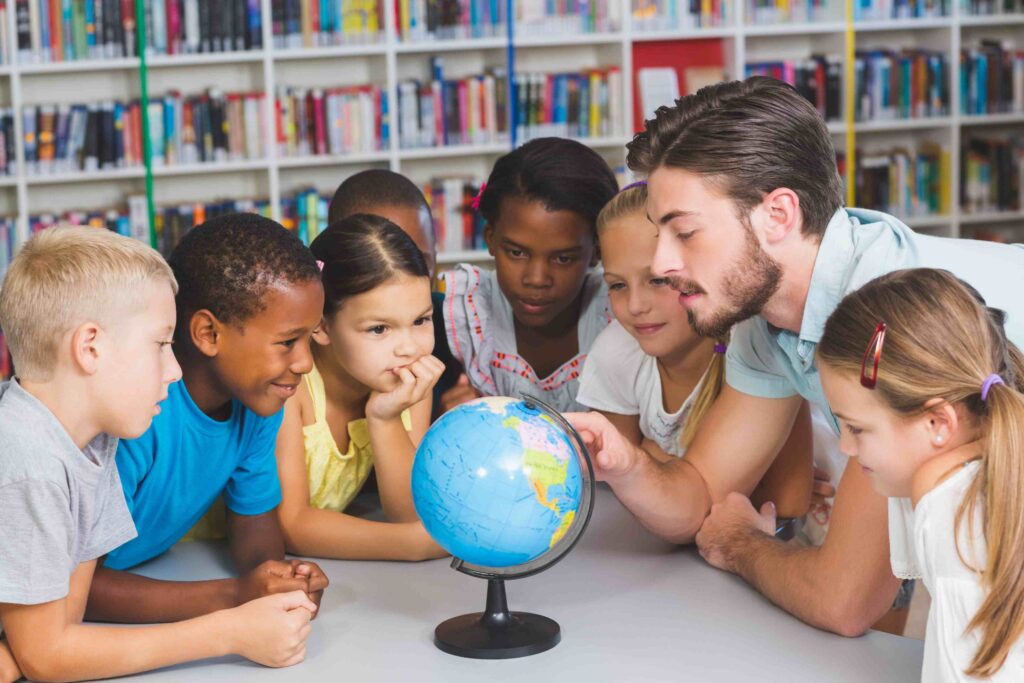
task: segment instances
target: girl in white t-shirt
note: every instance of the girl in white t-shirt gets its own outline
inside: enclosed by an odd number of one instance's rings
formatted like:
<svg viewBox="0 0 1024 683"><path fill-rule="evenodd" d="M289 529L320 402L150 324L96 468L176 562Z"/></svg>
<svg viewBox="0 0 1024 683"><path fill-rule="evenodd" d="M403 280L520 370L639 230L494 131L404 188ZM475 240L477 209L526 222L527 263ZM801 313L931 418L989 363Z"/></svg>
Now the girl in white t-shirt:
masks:
<svg viewBox="0 0 1024 683"><path fill-rule="evenodd" d="M1006 339L1003 312L986 308L979 294L946 270L910 269L883 275L847 296L829 318L817 350L822 387L841 428L840 448L861 466L879 493L912 505L914 559L932 598L926 633L922 681L1024 680L1024 373L1024 355Z"/></svg>
<svg viewBox="0 0 1024 683"><path fill-rule="evenodd" d="M616 319L597 337L585 362L577 401L604 414L621 433L656 459L665 460L683 456L706 412L720 392L724 378L724 355L728 339L707 339L694 332L675 291L666 278L653 275L650 268L657 243L656 231L646 215L647 188L643 182L626 187L603 208L596 221L610 306ZM785 496L788 486L801 478L789 476L794 468L809 469L811 449L809 419L805 408L787 445L752 498L776 503L781 517L804 514L800 500L792 504Z"/></svg>

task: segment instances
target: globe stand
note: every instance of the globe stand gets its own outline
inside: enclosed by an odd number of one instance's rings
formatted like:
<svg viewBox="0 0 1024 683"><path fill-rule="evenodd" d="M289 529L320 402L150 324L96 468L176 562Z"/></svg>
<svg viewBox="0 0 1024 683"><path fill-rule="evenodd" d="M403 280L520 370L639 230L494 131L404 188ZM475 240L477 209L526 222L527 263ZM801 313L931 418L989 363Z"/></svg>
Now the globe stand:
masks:
<svg viewBox="0 0 1024 683"><path fill-rule="evenodd" d="M489 577L485 612L465 614L447 620L436 626L434 642L436 646L444 652L463 657L481 659L504 659L528 656L549 650L560 642L560 626L553 620L537 614L509 611L503 579Z"/></svg>

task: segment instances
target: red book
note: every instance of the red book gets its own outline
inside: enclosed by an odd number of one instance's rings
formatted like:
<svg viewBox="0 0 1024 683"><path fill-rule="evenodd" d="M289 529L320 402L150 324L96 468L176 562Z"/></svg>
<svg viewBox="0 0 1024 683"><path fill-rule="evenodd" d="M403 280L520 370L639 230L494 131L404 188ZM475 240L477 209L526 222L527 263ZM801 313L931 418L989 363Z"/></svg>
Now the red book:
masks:
<svg viewBox="0 0 1024 683"><path fill-rule="evenodd" d="M553 90L554 77L546 74L545 79L543 101L543 106L541 110L541 121L538 123L549 123L554 119L553 110L554 103Z"/></svg>
<svg viewBox="0 0 1024 683"><path fill-rule="evenodd" d="M50 24L50 40L51 44L52 60L56 62L64 61L64 49L63 28L61 0L48 0L49 8L48 13Z"/></svg>
<svg viewBox="0 0 1024 683"><path fill-rule="evenodd" d="M321 40L320 31L320 4L318 0L308 0L310 3L310 12L314 46L326 44Z"/></svg>
<svg viewBox="0 0 1024 683"><path fill-rule="evenodd" d="M467 144L470 142L468 134L469 129L468 114L468 88L466 80L459 80L458 85L457 95L458 107L459 133L461 144Z"/></svg>
<svg viewBox="0 0 1024 683"><path fill-rule="evenodd" d="M181 52L180 33L180 20L179 5L176 0L171 0L165 3L165 8L167 28L167 48L169 54L176 54Z"/></svg>

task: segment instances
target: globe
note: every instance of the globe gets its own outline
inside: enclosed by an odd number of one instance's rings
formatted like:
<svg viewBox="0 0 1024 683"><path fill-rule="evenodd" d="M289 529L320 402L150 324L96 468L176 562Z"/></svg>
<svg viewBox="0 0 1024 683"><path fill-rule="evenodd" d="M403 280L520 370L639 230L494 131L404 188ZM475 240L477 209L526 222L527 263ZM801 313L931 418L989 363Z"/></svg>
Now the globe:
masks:
<svg viewBox="0 0 1024 683"><path fill-rule="evenodd" d="M447 412L427 431L417 450L410 480L415 508L430 536L453 556L453 567L468 574L489 580L487 610L447 620L435 630L435 643L443 650L462 656L496 658L523 656L553 647L560 639L558 623L539 615L507 611L503 579L524 578L550 567L572 549L588 522L593 504L593 473L586 449L578 434L558 412L534 398L487 397L468 402Z"/></svg>

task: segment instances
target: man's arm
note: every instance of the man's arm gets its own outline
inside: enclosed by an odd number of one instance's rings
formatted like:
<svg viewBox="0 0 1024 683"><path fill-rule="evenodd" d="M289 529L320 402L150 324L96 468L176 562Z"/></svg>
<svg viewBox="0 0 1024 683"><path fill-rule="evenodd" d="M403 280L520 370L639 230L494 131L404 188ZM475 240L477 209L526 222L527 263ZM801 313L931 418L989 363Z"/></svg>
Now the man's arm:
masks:
<svg viewBox="0 0 1024 683"><path fill-rule="evenodd" d="M684 458L661 463L620 435L608 420L595 413L571 414L567 417L584 439L593 456L597 477L609 483L617 496L645 527L662 538L677 543L691 543L714 501L723 499L730 491L741 491L748 495L762 478L789 435L802 400L799 396L780 399L763 399L744 394L726 385L706 416Z"/></svg>
<svg viewBox="0 0 1024 683"><path fill-rule="evenodd" d="M806 548L776 540L765 531L774 527L774 515L759 515L744 497L734 494L715 506L696 538L703 557L715 566L738 574L777 605L809 624L846 636L860 636L888 611L900 586L900 580L893 576L890 569L886 499L875 492L860 467L855 462L845 470L835 499L828 533L822 547Z"/></svg>

